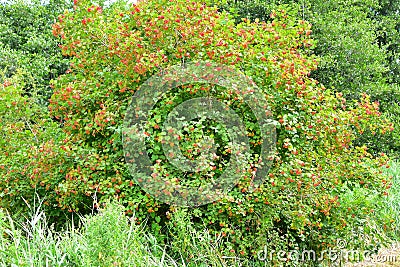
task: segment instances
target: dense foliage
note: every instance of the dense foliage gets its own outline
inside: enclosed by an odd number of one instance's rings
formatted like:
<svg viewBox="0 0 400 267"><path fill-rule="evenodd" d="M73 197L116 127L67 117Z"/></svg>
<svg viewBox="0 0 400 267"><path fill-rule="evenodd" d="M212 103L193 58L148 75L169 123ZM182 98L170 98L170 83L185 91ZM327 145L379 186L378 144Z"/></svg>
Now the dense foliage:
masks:
<svg viewBox="0 0 400 267"><path fill-rule="evenodd" d="M322 59L317 70L312 71L312 76L328 88L343 93L347 100L357 99L364 93L370 94L372 100L380 102L380 111L395 124L395 129L392 133L383 135L376 133L366 132L359 136L357 141L358 145L366 144L373 153L386 152L398 157L400 149L399 130L400 104L399 91L399 62L400 26L399 1L393 0L344 1L340 0L318 1L320 0L302 1L291 0L281 1L262 1L258 0L246 1L215 1L221 9L229 10L235 14L238 22L242 16L252 20L257 19L268 21L268 17L272 10L279 4L284 3L297 10L297 18L307 20L313 25L312 36L317 43L312 52Z"/></svg>
<svg viewBox="0 0 400 267"><path fill-rule="evenodd" d="M27 206L23 204L25 200L32 204L39 195L49 206L50 214L59 216L60 212L54 209L49 203L54 203L55 195L54 188L65 178L61 174L57 176L52 175L50 179L40 179L43 173L48 173L55 170L50 170L59 160L63 155L60 149L55 146L62 139L63 133L59 127L51 118L47 109L37 103L37 96L28 96L25 91L24 74L26 73L19 71L11 78L5 78L4 83L0 85L0 127L1 131L0 140L0 171L1 177L0 188L0 202L2 207L10 209L13 215L19 216L19 214L26 212ZM38 188L37 185L43 185Z"/></svg>
<svg viewBox="0 0 400 267"><path fill-rule="evenodd" d="M56 78L60 74L65 72L67 65L66 59L59 53L58 40L52 34L52 30L51 26L59 14L69 6L65 1L53 0L45 5L41 5L39 1L35 0L28 3L22 1L15 0L0 3L0 69L5 71L5 77L9 78L16 73L18 69L24 69L25 72L23 78L26 93L38 92L37 99L41 104L45 104L53 92L49 86L50 80Z"/></svg>
<svg viewBox="0 0 400 267"><path fill-rule="evenodd" d="M332 37L347 29L352 37L357 28L366 32L370 18L365 13L365 6L354 5L352 27L323 24L344 10L337 10L328 3L322 4L315 10L327 9L319 18L311 8L285 6L287 11L277 8L271 12L259 1L253 11L230 10L236 17L198 1L147 0L132 6L117 2L107 9L86 0L77 0L72 8L60 14L52 29L55 38L49 49L59 45L62 55L55 55L59 64L62 56L69 58L70 65L66 72L48 85L53 93L46 108L36 102L49 90L44 83L52 77L20 65L8 64L0 89L0 125L2 130L0 162L0 205L14 212L23 212L24 202L32 203L37 195L42 198L50 218L55 219L65 211L87 213L109 198L116 198L124 205L126 214L135 214L136 224L147 223L155 237L185 251L185 244L174 236L182 237L179 227L165 231L166 226L182 209L160 202L142 190L131 176L125 162L121 137L124 118L132 97L145 80L162 69L178 64L207 60L230 66L256 83L269 106L277 128L277 153L271 169L262 186L253 192L249 191L250 179L257 163L260 129L241 95L227 88L215 88L198 84L183 86L164 95L159 101L149 122L149 153L153 161L163 172L158 173L167 184L176 185L186 182L182 174L170 168L162 151L163 131L161 127L171 109L188 99L210 95L220 100L242 115L251 144L253 153L237 186L221 199L207 205L187 210L194 228L201 228L206 225L210 235L221 237L224 241L221 250L224 255L254 255L265 246L270 250L303 248L319 250L335 246L338 237L348 239L350 248L378 245L382 238L378 225L388 232L392 229L390 212L382 214L380 206L391 184L390 179L382 171L389 159L384 153L371 154L360 138L365 132L385 136L393 130L393 124L388 121L390 102L385 100L396 87L394 80L388 81L384 48L374 41L378 35L373 30L362 36L366 40L360 45L351 38ZM187 157L196 160L198 155L196 150L210 125L198 123L185 133L181 144ZM193 176L192 183L202 183L205 176L218 176L224 169L224 164ZM222 133L213 135L223 149L216 155L223 160L230 158L231 153ZM35 81L42 90L35 91L25 77L26 72L42 78ZM369 51L345 55L351 45L357 52L362 44ZM358 63L359 68L353 84L347 80ZM260 20L237 19L242 16L254 16L255 9ZM394 31L384 42L391 43L397 35ZM343 74L330 81L330 71ZM22 41L18 41L7 48L17 50ZM333 66L343 72L332 71L329 60L338 63ZM381 100L381 107L364 91ZM302 18L316 21L314 28ZM341 19L349 20L349 13L345 13ZM187 254L185 261L195 256ZM379 25L371 28L379 32ZM392 45L393 56L397 47ZM313 36L319 41L316 45Z"/></svg>
<svg viewBox="0 0 400 267"><path fill-rule="evenodd" d="M392 126L380 118L377 104L370 102L368 96L363 96L360 102L348 104L340 94L334 94L308 76L316 67L316 59L308 54L313 43L310 37L310 25L281 11L272 14L273 21L268 23L244 21L238 25L226 14L196 2L186 6L184 1L146 1L127 10L123 6L105 10L82 0L76 4L74 12L65 12L54 27L54 33L63 39L62 50L64 55L71 56L71 67L67 74L60 77L54 85L55 91L50 102L51 114L62 123L66 136L61 147L73 161L52 167L60 169L65 177L56 189L58 203L64 209L82 210L95 194L102 199L117 196L127 207L127 213L135 211L139 223L149 216L155 231L161 227L168 209L172 212L174 208L159 203L141 190L130 177L124 164L120 134L123 118L132 95L145 79L161 68L181 63L183 58L187 60L212 60L241 70L258 84L271 107L274 118L279 121L277 146L279 154L265 184L253 193L246 192L248 181L243 181L224 198L209 205L195 209L193 213L207 223L210 229L223 234L229 241L226 246L236 252L252 253L267 241L266 234L279 230L297 240L292 246L304 239L314 246L333 244L336 238L332 233L340 229L343 236L363 217L372 216L373 202L348 203L348 207L340 207L341 192L359 187L383 194L387 187L387 182L378 169L386 163L387 157L373 159L365 147L355 147L351 144L357 132L370 131L388 132ZM185 99L201 94L199 84L175 92L161 101ZM151 121L161 124L166 112L161 108ZM171 175L169 179L172 184L182 178ZM357 205L360 213L356 220L352 216ZM153 131L154 136L161 135L161 131ZM54 178L46 173L47 180ZM313 235L316 230L320 236Z"/></svg>

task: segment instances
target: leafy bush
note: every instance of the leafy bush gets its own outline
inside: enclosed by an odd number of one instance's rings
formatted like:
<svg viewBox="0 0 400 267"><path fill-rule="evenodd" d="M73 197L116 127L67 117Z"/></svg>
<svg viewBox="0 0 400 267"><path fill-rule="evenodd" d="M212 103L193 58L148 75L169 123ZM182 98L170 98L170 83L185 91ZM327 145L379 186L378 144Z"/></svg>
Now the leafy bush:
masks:
<svg viewBox="0 0 400 267"><path fill-rule="evenodd" d="M60 123L63 132L56 141L45 142L41 149L31 151L31 187L23 186L27 181L9 173L15 183L11 192L2 185L4 201L32 194L32 185L40 195L50 193L60 209L78 212L90 212L92 197L97 197L100 203L115 196L124 204L127 214L135 213L137 225L148 220L154 234L160 239L165 237L162 227L177 208L159 202L141 189L131 177L125 163L121 138L124 117L133 94L146 79L163 68L189 61L209 60L230 66L248 76L257 84L266 100L277 123L277 155L263 185L254 192L249 191L250 179L256 164L260 133L256 126L246 129L252 143L253 158L249 161L238 185L223 198L190 211L195 228L207 224L211 235L223 236L223 255L255 255L264 245L271 249L288 249L302 247L319 250L335 244L339 231L349 231L364 218L373 216L373 210L348 217L347 208L356 209L359 202L342 203L341 195L344 185L351 189L358 188L382 196L388 188L387 179L379 169L389 160L384 155L374 158L367 151L367 147L357 147L352 144L357 133L368 131L387 132L392 126L380 116L377 105L364 94L359 102L348 105L340 93L335 94L308 76L317 66L317 58L309 55L314 43L310 38L310 25L304 21L293 19L295 15L284 11L273 12L270 23L245 21L236 25L233 18L199 2L148 0L128 9L118 4L106 10L87 1L77 1L73 11L67 11L59 17L52 31L63 40L61 48L64 55L71 57L71 68L54 83L54 93L49 104L50 114ZM204 95L202 89L212 95L211 87L195 84L181 87L163 96L149 121L152 125L153 150L149 155L155 155L165 169L170 168L154 147L159 147L162 130L154 125L162 125L170 108L165 103L178 105L180 101ZM240 110L241 96L219 87L215 96L239 112L249 110L245 107ZM184 182L184 173L163 176L162 181L171 183ZM7 94L11 87L3 85L0 89ZM4 169L15 168L12 162L4 165ZM231 157L228 153L219 155L223 160ZM193 182L200 182L203 178L200 174ZM207 174L218 175L218 169ZM362 240L353 246L362 246ZM9 112L5 106L0 111ZM367 204L369 198L361 198ZM25 129L20 124L16 129ZM197 155L188 152L188 157ZM2 179L4 185L10 181ZM240 102L231 101L236 97Z"/></svg>
<svg viewBox="0 0 400 267"><path fill-rule="evenodd" d="M400 141L398 137L400 136L400 127L399 129L400 121L400 86L395 84L381 86L379 91L374 92L371 98L379 103L380 111L382 114L382 116L386 118L393 123L393 131L383 134L378 132L374 132L368 131L358 136L358 137L355 143L359 145L366 144L372 153L376 154L383 151L388 153L390 157L394 159L399 158L399 153Z"/></svg>
<svg viewBox="0 0 400 267"><path fill-rule="evenodd" d="M22 214L27 212L25 202L33 204L37 193L44 200L46 211L56 222L59 216L65 218L60 209L54 209L57 205L55 187L66 177L62 172L62 165L67 159L63 151L58 145L64 138L64 134L57 123L52 120L47 109L35 101L37 96L32 93L29 97L26 93L24 79L26 72L17 69L16 74L10 78L3 78L4 83L0 84L0 151L0 206L12 210L12 215L17 219Z"/></svg>

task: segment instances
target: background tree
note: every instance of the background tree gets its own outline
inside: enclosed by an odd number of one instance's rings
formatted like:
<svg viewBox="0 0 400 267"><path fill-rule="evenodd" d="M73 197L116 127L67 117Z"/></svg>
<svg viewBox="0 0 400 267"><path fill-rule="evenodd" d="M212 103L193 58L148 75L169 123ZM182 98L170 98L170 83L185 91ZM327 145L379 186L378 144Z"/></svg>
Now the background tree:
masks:
<svg viewBox="0 0 400 267"><path fill-rule="evenodd" d="M37 100L42 104L46 104L52 93L50 86L50 80L56 78L62 73L64 73L67 67L67 60L59 52L59 39L53 38L51 25L54 23L58 15L72 5L68 1L58 0L51 0L46 3L36 0L31 1L15 0L0 2L0 69L5 69L5 78L9 78L16 73L17 69L23 69L25 73L23 78L26 94L34 91L38 91Z"/></svg>
<svg viewBox="0 0 400 267"><path fill-rule="evenodd" d="M385 0L351 1L335 0L321 1L317 0L305 1L301 0L265 1L256 0L248 1L236 0L217 2L221 9L229 11L234 14L238 22L243 16L251 19L270 20L269 15L278 4L286 4L298 10L297 17L308 21L313 25L312 36L316 41L313 51L320 59L318 69L312 72L312 76L327 87L344 94L350 105L352 100L357 99L364 93L371 95L372 100L380 102L380 110L385 116L393 121L395 128L393 132L383 135L379 133L365 132L354 142L359 145L366 144L373 153L385 152L389 153L394 157L398 157L400 152L400 110L399 63L400 26L399 1L393 0Z"/></svg>

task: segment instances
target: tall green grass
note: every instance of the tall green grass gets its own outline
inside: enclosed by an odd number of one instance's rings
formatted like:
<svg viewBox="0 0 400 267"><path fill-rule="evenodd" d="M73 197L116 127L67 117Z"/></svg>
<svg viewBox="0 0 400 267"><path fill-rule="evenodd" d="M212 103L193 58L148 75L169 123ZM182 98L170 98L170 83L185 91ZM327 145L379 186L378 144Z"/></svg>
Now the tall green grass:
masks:
<svg viewBox="0 0 400 267"><path fill-rule="evenodd" d="M392 161L389 168L385 170L386 173L392 176L393 176L392 183L392 187L390 188L388 197L385 204L386 204L385 207L382 207L382 210L388 210L392 212L395 216L394 217L394 223L396 231L395 235L400 239L400 162L398 161Z"/></svg>
<svg viewBox="0 0 400 267"><path fill-rule="evenodd" d="M135 224L134 217L125 217L124 208L116 203L108 203L105 209L100 210L98 214L84 217L80 217L80 225L76 226L72 224L65 231L57 232L47 222L45 214L41 211L40 206L36 208L26 222L17 225L7 213L0 209L0 266L91 266L188 266L254 266L249 264L244 265L247 260L231 257L225 257L219 253L220 238L211 236L206 229L202 232L196 231L186 216L184 211L176 213L169 225L169 231L175 236L168 246L161 244L141 226Z"/></svg>
<svg viewBox="0 0 400 267"><path fill-rule="evenodd" d="M64 232L56 232L47 224L45 214L38 209L27 222L16 226L10 216L0 210L0 266L7 266L182 266L166 254L165 247L159 245L154 238L143 230L140 226L130 223L130 219L124 216L122 207L115 204L111 204L97 215L81 218L82 227L77 229L72 226Z"/></svg>

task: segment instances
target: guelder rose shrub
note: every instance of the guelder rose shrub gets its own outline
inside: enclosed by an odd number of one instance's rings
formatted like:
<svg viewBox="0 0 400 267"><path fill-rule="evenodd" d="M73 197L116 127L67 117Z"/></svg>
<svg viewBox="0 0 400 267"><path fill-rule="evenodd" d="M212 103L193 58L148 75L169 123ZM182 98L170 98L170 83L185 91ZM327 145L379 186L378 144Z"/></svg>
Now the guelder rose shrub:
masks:
<svg viewBox="0 0 400 267"><path fill-rule="evenodd" d="M54 218L63 215L62 209L54 209L58 204L55 199L55 188L66 178L61 167L66 162L63 151L58 144L64 138L64 134L57 123L52 120L47 110L37 103L34 94L28 96L25 90L27 84L23 81L27 73L24 71L18 70L16 74L9 78L5 78L4 82L0 84L0 165L0 207L8 209L14 215L18 221L22 218L21 214L26 214L34 203L38 204L38 195L44 203L49 216Z"/></svg>
<svg viewBox="0 0 400 267"><path fill-rule="evenodd" d="M130 176L124 161L121 132L124 116L133 95L145 80L164 68L185 62L206 60L230 66L251 78L259 87L269 104L277 125L277 156L265 181L255 192L248 192L249 182L244 178L224 199L191 210L194 222L199 226L206 223L211 232L224 237L227 254L255 254L264 244L271 248L295 247L301 245L318 248L334 245L337 237L350 231L357 221L373 216L372 206L361 201L349 207L341 206L341 191L360 187L372 194L385 195L390 183L380 170L388 161L385 155L373 159L366 147L352 146L355 134L367 130L385 133L393 126L381 119L377 104L364 95L357 104L347 108L345 99L339 94L334 94L309 77L309 72L317 68L317 58L306 52L314 45L310 37L311 27L306 21L295 21L284 11L272 12L272 23L250 22L246 20L236 25L228 14L218 12L216 8L203 5L201 1L167 0L147 0L129 8L119 7L104 10L87 1L76 1L73 11L65 11L53 27L53 34L62 38L61 49L64 55L71 57L71 68L54 83L54 91L49 107L52 116L59 121L66 136L59 147L67 153L70 163L62 165L65 178L55 190L60 208L82 212L85 203L94 196L101 200L115 196L125 204L127 214L135 213L138 224L148 218L154 232L161 231L161 226L177 208L160 203L140 189ZM177 103L203 94L202 90L210 93L210 88L195 84L175 90L163 97L153 117L149 119L155 147L160 133L159 127L170 109L166 103ZM246 129L256 151L258 133L256 124ZM162 153L150 152L154 161L162 159ZM178 184L182 178L171 175L170 182ZM254 169L254 162L248 162L249 176Z"/></svg>

